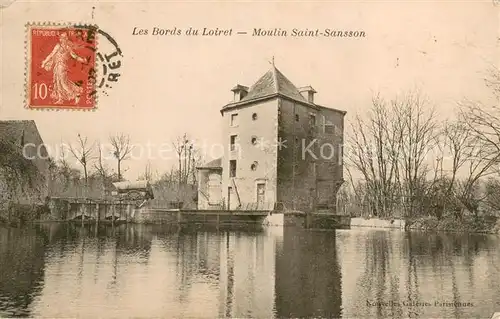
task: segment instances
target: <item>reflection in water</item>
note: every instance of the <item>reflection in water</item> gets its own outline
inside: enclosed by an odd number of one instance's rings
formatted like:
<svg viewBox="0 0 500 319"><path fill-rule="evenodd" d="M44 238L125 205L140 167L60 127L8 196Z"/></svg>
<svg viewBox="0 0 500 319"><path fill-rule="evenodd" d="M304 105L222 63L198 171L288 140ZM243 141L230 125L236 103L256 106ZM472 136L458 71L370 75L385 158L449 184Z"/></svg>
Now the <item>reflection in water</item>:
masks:
<svg viewBox="0 0 500 319"><path fill-rule="evenodd" d="M308 231L292 228L285 228L283 246L278 249L276 256L276 309L278 317L316 317L339 318L341 314L341 276L336 251L336 239L334 231Z"/></svg>
<svg viewBox="0 0 500 319"><path fill-rule="evenodd" d="M309 231L292 228L221 229L133 225L110 227L89 225L44 224L21 229L0 227L0 316L81 317L189 317L193 318L240 317L270 318L275 317L367 317L371 318L442 317L459 318L488 317L500 308L495 302L500 294L500 240L493 236L409 233L367 230ZM434 302L447 303L473 303L473 307L436 306Z"/></svg>
<svg viewBox="0 0 500 319"><path fill-rule="evenodd" d="M342 260L343 280L342 288L344 313L347 317L404 318L425 318L429 317L450 318L464 318L489 317L500 304L494 304L500 294L500 270L498 266L500 259L500 240L495 236L452 234L407 233L393 231L359 231L351 230L339 232L337 247Z"/></svg>
<svg viewBox="0 0 500 319"><path fill-rule="evenodd" d="M15 316L30 316L30 306L36 296L39 295L43 285L44 267L44 257L43 252L47 237L33 229L24 229L0 228L0 316L6 315Z"/></svg>

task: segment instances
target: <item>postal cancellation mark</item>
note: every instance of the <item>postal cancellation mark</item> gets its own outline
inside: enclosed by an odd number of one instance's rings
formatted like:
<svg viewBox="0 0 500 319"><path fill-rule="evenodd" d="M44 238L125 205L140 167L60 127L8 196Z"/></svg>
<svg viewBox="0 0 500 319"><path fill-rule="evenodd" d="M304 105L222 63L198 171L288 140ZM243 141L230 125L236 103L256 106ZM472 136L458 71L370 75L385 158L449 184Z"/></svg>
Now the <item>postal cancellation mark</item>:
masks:
<svg viewBox="0 0 500 319"><path fill-rule="evenodd" d="M94 70L96 55L96 33L91 29L85 29L61 26L30 26L28 38L28 66L27 102L29 108L95 109L95 82L90 75Z"/></svg>

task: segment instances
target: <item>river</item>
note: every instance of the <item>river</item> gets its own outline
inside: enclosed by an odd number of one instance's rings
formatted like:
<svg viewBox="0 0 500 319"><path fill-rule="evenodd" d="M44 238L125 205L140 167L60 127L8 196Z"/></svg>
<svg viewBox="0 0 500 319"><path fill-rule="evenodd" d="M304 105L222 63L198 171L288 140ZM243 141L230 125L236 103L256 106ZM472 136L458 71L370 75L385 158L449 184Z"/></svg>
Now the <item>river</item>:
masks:
<svg viewBox="0 0 500 319"><path fill-rule="evenodd" d="M68 224L43 224L22 228L8 228L0 226L0 316L108 318L142 317L183 318L251 317L256 318L306 317L351 318L490 318L495 311L500 311L500 237L491 235L424 233L361 229L353 230L317 231L288 228L217 229L210 227L192 227L186 228L138 225L103 226Z"/></svg>

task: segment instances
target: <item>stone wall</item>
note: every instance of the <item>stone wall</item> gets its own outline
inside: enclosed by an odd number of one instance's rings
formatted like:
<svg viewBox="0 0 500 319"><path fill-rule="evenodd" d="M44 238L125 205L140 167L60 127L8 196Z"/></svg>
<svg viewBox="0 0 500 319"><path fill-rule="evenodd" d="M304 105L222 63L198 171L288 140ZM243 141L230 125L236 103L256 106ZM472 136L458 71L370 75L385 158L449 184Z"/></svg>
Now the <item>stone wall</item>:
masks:
<svg viewBox="0 0 500 319"><path fill-rule="evenodd" d="M286 100L280 100L279 119L279 139L286 141L286 147L279 150L277 159L278 171L278 201L284 205L285 209L308 211L312 211L315 204L314 190L316 187L316 182L313 163L309 157L303 158L301 153L302 147L302 142L308 144L314 137L310 135L309 114L309 110L315 111L301 104Z"/></svg>
<svg viewBox="0 0 500 319"><path fill-rule="evenodd" d="M316 169L318 196L317 203L323 208L329 209L332 213L336 214L337 204L337 194L339 189L343 182L343 155L344 133L344 113L334 110L322 107L317 115L316 122L316 136L318 152L317 151Z"/></svg>
<svg viewBox="0 0 500 319"><path fill-rule="evenodd" d="M259 211L254 215L250 212L241 212L235 211L231 212L219 210L215 210L211 211L207 210L200 211L194 210L190 211L184 210L165 210L149 209L144 209L136 210L134 216L130 221L137 223L166 224L174 223L177 224L257 224L262 225L265 218Z"/></svg>
<svg viewBox="0 0 500 319"><path fill-rule="evenodd" d="M51 198L48 204L48 207L51 213L43 220L52 221L65 221L79 219L81 218L83 214L84 219L101 220L111 219L115 215L115 219L124 220L131 220L138 211L135 207L135 202L104 202L88 200L90 201L70 202L69 200L62 198Z"/></svg>
<svg viewBox="0 0 500 319"><path fill-rule="evenodd" d="M387 220L375 218L371 218L367 219L363 218L352 218L350 223L351 227L363 227L384 228L399 229L404 230L405 228L405 221L400 219L395 219Z"/></svg>
<svg viewBox="0 0 500 319"><path fill-rule="evenodd" d="M318 207L329 208L334 214L336 207L336 194L343 178L342 157L344 114L338 111L325 108L315 109L296 102L282 99L279 105L279 121L278 134L280 139L286 142L286 146L278 151L278 201L284 204L287 209L306 211L313 211Z"/></svg>
<svg viewBox="0 0 500 319"><path fill-rule="evenodd" d="M210 209L222 209L222 191L221 187L222 177L220 169L206 168L198 169L198 188L197 205L197 209L209 210Z"/></svg>
<svg viewBox="0 0 500 319"><path fill-rule="evenodd" d="M284 217L284 226L291 227L296 227L305 228L306 226L306 221L305 214L285 214Z"/></svg>
<svg viewBox="0 0 500 319"><path fill-rule="evenodd" d="M275 213L277 214L269 214L268 217L267 215L263 221L263 225L268 226L283 226L285 225L285 221L284 214L280 213Z"/></svg>
<svg viewBox="0 0 500 319"><path fill-rule="evenodd" d="M351 225L351 217L347 216L343 216L328 214L311 214L308 223L307 227L315 229L336 229L349 228Z"/></svg>
<svg viewBox="0 0 500 319"><path fill-rule="evenodd" d="M328 229L349 228L351 218L348 216L339 216L328 214L308 214L299 212L295 213L275 213L266 215L259 211L254 212L248 211L230 211L215 210L211 211L205 210L201 211L171 210L158 210L145 208L136 211L130 222L143 223L166 224L170 223L189 224L256 224L266 226L289 227L296 227L320 229Z"/></svg>
<svg viewBox="0 0 500 319"><path fill-rule="evenodd" d="M163 210L154 210L142 209L140 210L136 210L134 216L131 220L132 222L144 224L171 224L178 223L180 216L179 218L180 211L176 210L169 211Z"/></svg>
<svg viewBox="0 0 500 319"><path fill-rule="evenodd" d="M224 155L222 161L223 172L222 179L222 195L227 205L228 187L236 188L238 195L233 192L230 209L236 209L239 195L242 206L257 202L257 183L265 183L265 202L270 203L266 206L273 206L276 199L276 167L277 149L276 145L277 137L277 112L278 103L276 99L266 101L231 110L225 112L223 120L223 145L227 146L224 150ZM229 160L236 160L237 164L236 175L233 186L232 180L229 176ZM236 135L236 149L232 152L229 147L231 135ZM238 114L238 125L230 126L231 114ZM256 145L252 144L252 138L256 138ZM250 169L255 162L255 170ZM255 112L256 118L252 117Z"/></svg>

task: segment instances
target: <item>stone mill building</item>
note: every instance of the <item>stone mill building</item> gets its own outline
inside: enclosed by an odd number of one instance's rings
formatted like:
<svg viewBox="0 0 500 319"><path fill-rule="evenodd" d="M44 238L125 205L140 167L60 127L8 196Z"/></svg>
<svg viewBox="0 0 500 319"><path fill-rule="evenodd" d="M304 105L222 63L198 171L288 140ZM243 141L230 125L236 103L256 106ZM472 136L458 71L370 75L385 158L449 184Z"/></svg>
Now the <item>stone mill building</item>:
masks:
<svg viewBox="0 0 500 319"><path fill-rule="evenodd" d="M343 181L343 155L342 151L345 111L327 107L315 103L315 90L310 86L298 88L282 73L274 65L250 87L238 84L232 90L234 99L219 110L223 118L223 140L226 147L223 157L212 161L198 168L198 208L203 209L311 211L326 211L335 213L337 193Z"/></svg>

